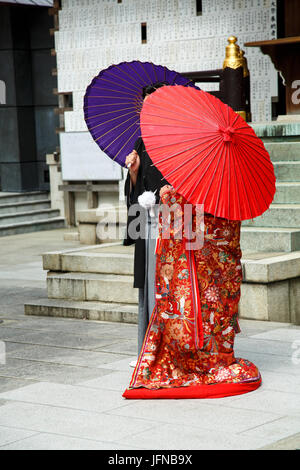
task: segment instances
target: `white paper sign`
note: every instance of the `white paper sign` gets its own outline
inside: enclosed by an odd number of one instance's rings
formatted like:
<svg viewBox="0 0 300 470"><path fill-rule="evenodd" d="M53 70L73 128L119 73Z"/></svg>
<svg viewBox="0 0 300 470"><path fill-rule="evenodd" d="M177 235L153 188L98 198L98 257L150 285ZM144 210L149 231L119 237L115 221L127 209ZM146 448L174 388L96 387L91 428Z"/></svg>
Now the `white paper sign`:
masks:
<svg viewBox="0 0 300 470"><path fill-rule="evenodd" d="M62 166L62 179L65 181L87 181L91 180L96 181L119 181L122 177L122 169L120 165L112 161L98 146L94 141L88 132L68 132L66 133L60 133L61 164Z"/></svg>

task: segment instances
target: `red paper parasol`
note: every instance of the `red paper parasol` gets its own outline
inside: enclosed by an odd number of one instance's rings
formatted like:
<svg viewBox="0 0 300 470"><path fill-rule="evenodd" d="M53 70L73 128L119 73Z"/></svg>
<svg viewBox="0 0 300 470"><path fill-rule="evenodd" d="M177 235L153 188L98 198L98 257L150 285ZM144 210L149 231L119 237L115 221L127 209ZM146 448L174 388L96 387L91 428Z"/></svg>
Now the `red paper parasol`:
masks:
<svg viewBox="0 0 300 470"><path fill-rule="evenodd" d="M244 220L257 217L267 210L273 199L275 192L275 178L273 165L263 143L256 135L253 129L231 108L212 95L204 91L180 86L164 86L148 97L143 106L141 114L141 130L146 149L154 164L173 187L192 204L204 204L204 211L216 216L232 220Z"/></svg>

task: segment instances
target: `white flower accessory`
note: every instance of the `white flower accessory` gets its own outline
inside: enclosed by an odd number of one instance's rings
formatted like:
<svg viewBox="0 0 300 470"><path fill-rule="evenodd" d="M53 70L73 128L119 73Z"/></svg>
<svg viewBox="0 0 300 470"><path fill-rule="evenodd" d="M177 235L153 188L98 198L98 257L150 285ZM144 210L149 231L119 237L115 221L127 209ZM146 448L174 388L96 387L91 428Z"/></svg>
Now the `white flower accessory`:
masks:
<svg viewBox="0 0 300 470"><path fill-rule="evenodd" d="M142 207L149 210L150 211L150 215L151 217L155 217L154 206L155 208L156 203L156 199L155 195L156 191L154 193L151 191L145 191L143 194L138 197L138 202L140 205Z"/></svg>

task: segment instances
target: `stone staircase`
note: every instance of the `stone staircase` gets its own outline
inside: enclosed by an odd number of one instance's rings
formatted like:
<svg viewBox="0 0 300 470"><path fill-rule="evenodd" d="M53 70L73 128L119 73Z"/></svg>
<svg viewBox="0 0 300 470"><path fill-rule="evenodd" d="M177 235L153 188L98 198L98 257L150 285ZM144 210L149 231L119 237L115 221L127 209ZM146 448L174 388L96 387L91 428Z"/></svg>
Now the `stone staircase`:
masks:
<svg viewBox="0 0 300 470"><path fill-rule="evenodd" d="M43 254L43 269L48 270L47 281L47 289L48 299L42 298L25 305L25 315L35 315L54 316L106 321L111 321L133 323L137 323L138 301L138 290L133 288L133 247L125 247L120 242L82 247L77 249L55 252L51 252Z"/></svg>
<svg viewBox="0 0 300 470"><path fill-rule="evenodd" d="M287 322L300 324L300 124L279 124L253 125L255 132L262 138L274 164L277 180L277 190L274 200L269 209L260 217L242 223L241 238L243 278L241 300L239 306L239 314L241 318ZM48 299L40 299L25 306L25 314L32 315L60 316L110 321L137 322L138 291L133 288L133 247L123 247L120 243L105 244L82 247L78 249L44 254L43 259L44 269L48 270L47 283Z"/></svg>
<svg viewBox="0 0 300 470"><path fill-rule="evenodd" d="M51 201L49 200L47 192L35 191L36 192L18 193L8 193L0 192L0 236L5 236L44 230L48 230L65 227L65 219L60 216L59 210L51 209Z"/></svg>
<svg viewBox="0 0 300 470"><path fill-rule="evenodd" d="M253 125L256 134L263 140L272 160L276 177L276 192L273 202L270 207L263 215L252 220L244 221L242 225L241 245L243 252L244 263L243 264L244 274L240 307L241 316L269 320L290 322L300 324L300 127L299 123L275 123L270 125Z"/></svg>

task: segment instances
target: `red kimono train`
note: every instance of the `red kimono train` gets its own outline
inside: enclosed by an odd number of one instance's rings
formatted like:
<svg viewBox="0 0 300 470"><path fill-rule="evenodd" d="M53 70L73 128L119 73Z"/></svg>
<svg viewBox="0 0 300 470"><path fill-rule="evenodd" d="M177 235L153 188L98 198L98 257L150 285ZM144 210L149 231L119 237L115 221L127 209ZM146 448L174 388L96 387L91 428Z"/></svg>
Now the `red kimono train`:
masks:
<svg viewBox="0 0 300 470"><path fill-rule="evenodd" d="M176 209L171 211L171 218L173 223L169 224L169 238L165 233L165 228L168 224L167 216L161 215L157 248L156 273L156 305L151 317L142 348L128 389L123 393L123 397L130 399L175 398L214 398L245 393L258 388L261 383L261 376L256 366L246 359L234 358L234 336L240 331L237 318L242 278L240 239L240 221L229 221L206 213L200 217L194 205L191 228L196 233L204 232L203 244L199 248L191 249L186 239L178 237L179 231L183 229L183 225L176 224L175 220L181 220L186 200L173 191L162 196L162 203Z"/></svg>

